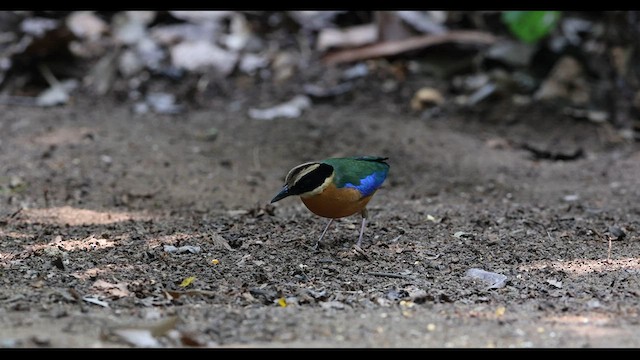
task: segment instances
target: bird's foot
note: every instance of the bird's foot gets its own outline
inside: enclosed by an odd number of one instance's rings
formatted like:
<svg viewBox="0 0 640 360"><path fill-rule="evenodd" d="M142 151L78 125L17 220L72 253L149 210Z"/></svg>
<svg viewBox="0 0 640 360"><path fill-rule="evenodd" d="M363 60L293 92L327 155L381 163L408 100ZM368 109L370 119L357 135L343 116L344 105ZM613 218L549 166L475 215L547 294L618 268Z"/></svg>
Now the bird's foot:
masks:
<svg viewBox="0 0 640 360"><path fill-rule="evenodd" d="M352 249L355 254L362 256L368 260L369 261L371 261L371 259L364 249L362 249L358 244L354 244Z"/></svg>
<svg viewBox="0 0 640 360"><path fill-rule="evenodd" d="M320 251L319 250L320 245L320 241L317 241L314 245L310 247L310 249L316 252Z"/></svg>

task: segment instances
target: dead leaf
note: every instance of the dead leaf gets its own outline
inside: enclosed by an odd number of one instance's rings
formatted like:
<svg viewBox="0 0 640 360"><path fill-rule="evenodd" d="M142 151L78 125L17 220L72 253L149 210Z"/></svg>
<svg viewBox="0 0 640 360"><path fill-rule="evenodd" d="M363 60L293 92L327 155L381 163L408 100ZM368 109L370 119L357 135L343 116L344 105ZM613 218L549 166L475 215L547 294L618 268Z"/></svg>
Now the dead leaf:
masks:
<svg viewBox="0 0 640 360"><path fill-rule="evenodd" d="M163 248L164 251L170 253L174 253L178 254L187 252L196 254L200 252L201 251L201 247L197 246L192 246L188 245L179 247L176 247L172 245L164 245Z"/></svg>
<svg viewBox="0 0 640 360"><path fill-rule="evenodd" d="M497 273L491 272L476 268L472 268L466 271L465 276L469 278L474 279L480 280L488 285L487 289L492 289L501 288L505 286L508 279L505 275Z"/></svg>
<svg viewBox="0 0 640 360"><path fill-rule="evenodd" d="M184 10L180 11L169 11L170 14L175 17L189 22L196 23L215 22L220 21L233 15L235 13L232 11L195 11Z"/></svg>
<svg viewBox="0 0 640 360"><path fill-rule="evenodd" d="M300 116L303 111L311 107L311 100L306 95L298 95L288 101L272 107L271 108L261 109L249 108L249 116L254 119L263 120L272 120L276 118L296 118Z"/></svg>
<svg viewBox="0 0 640 360"><path fill-rule="evenodd" d="M320 31L316 46L317 50L324 51L330 48L347 47L356 47L375 42L378 38L378 30L376 25L371 23L371 24L358 25L342 29L330 28L325 28Z"/></svg>
<svg viewBox="0 0 640 360"><path fill-rule="evenodd" d="M227 240L222 236L218 234L214 233L211 233L210 236L214 244L218 245L222 245L223 247L229 251L236 251L229 244Z"/></svg>
<svg viewBox="0 0 640 360"><path fill-rule="evenodd" d="M233 70L239 58L237 53L219 47L208 41L201 40L199 41L186 41L178 44L172 47L170 52L173 65L180 68L195 72L207 72L211 67L223 76L229 75Z"/></svg>
<svg viewBox="0 0 640 360"><path fill-rule="evenodd" d="M179 319L177 316L172 316L152 324L132 325L115 327L107 330L107 334L112 334L117 336L121 339L134 346L141 347L157 347L161 345L156 338L166 335L171 330L175 328Z"/></svg>
<svg viewBox="0 0 640 360"><path fill-rule="evenodd" d="M287 307L287 303L285 298L280 298L278 299L277 300L277 304L282 307Z"/></svg>
<svg viewBox="0 0 640 360"><path fill-rule="evenodd" d="M109 307L109 304L106 302L93 297L88 297L86 296L81 299L84 301L93 304L101 306L107 308Z"/></svg>
<svg viewBox="0 0 640 360"><path fill-rule="evenodd" d="M123 283L115 284L102 280L97 280L93 283L92 287L96 289L104 292L114 298L119 298L131 296L131 294L127 288L127 283Z"/></svg>
<svg viewBox="0 0 640 360"><path fill-rule="evenodd" d="M442 12L436 11L408 11L395 11L398 17L402 19L406 23L415 29L421 32L426 33L438 34L446 32L447 28L443 25L444 20Z"/></svg>
<svg viewBox="0 0 640 360"><path fill-rule="evenodd" d="M182 287L186 287L192 284L196 279L196 277L192 276L184 279L179 286Z"/></svg>
<svg viewBox="0 0 640 360"><path fill-rule="evenodd" d="M564 56L558 60L548 75L534 95L534 98L538 100L549 100L566 99L577 105L586 105L590 98L590 86L585 77L583 66L571 56Z"/></svg>
<svg viewBox="0 0 640 360"><path fill-rule="evenodd" d="M452 235L456 238L469 237L473 236L472 235L472 234L467 232L461 231L457 231L457 232Z"/></svg>
<svg viewBox="0 0 640 360"><path fill-rule="evenodd" d="M562 283L563 282L552 279L548 279L546 282L551 285L557 288L562 288Z"/></svg>
<svg viewBox="0 0 640 360"><path fill-rule="evenodd" d="M160 345L157 339L154 338L150 330L146 329L117 329L112 332L119 337L124 341L136 347L151 348L159 347Z"/></svg>
<svg viewBox="0 0 640 360"><path fill-rule="evenodd" d="M180 336L180 340L182 344L186 346L197 347L201 347L206 345L206 342L198 340L196 336L196 334L188 333L181 333Z"/></svg>
<svg viewBox="0 0 640 360"><path fill-rule="evenodd" d="M75 11L68 16L66 20L66 24L76 37L85 38L91 40L95 40L108 31L108 26L106 22L99 17L95 15L93 11Z"/></svg>

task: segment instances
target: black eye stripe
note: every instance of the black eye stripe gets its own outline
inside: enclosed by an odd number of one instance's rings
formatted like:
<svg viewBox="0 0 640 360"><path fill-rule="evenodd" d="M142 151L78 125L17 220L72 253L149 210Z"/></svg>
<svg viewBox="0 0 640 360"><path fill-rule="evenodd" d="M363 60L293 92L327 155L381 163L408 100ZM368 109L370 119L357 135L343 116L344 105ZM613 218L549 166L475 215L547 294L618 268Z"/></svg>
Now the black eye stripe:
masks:
<svg viewBox="0 0 640 360"><path fill-rule="evenodd" d="M312 191L316 189L322 185L328 177L332 175L333 171L333 167L327 164L320 163L317 168L304 175L297 180L290 189L290 192L295 195L302 194Z"/></svg>

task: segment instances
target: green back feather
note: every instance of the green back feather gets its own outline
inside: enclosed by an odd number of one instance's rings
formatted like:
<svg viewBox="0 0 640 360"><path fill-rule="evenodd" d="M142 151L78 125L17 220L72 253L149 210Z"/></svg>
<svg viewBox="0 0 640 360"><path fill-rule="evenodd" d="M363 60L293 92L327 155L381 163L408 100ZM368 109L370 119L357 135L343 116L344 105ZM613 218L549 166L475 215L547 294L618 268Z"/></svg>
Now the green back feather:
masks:
<svg viewBox="0 0 640 360"><path fill-rule="evenodd" d="M331 158L323 160L324 163L331 165L334 169L335 174L334 178L334 182L339 189L346 186L356 188L362 192L364 196L368 195L374 191L382 184L386 177L390 166L384 161L388 158L381 157L363 156L359 157Z"/></svg>

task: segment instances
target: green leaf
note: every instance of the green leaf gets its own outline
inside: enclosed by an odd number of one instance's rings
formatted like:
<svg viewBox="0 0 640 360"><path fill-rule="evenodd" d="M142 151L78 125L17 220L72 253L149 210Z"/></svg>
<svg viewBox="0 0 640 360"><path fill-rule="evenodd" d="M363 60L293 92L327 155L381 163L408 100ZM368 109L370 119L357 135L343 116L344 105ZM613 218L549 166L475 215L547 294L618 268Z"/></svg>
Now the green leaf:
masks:
<svg viewBox="0 0 640 360"><path fill-rule="evenodd" d="M502 13L501 20L508 26L509 30L523 42L533 43L541 39L550 33L556 26L561 16L561 11L507 11Z"/></svg>

